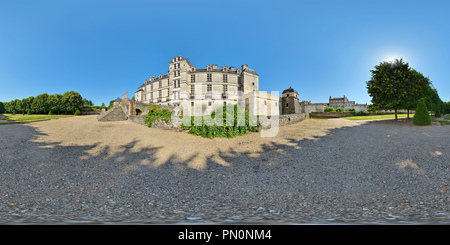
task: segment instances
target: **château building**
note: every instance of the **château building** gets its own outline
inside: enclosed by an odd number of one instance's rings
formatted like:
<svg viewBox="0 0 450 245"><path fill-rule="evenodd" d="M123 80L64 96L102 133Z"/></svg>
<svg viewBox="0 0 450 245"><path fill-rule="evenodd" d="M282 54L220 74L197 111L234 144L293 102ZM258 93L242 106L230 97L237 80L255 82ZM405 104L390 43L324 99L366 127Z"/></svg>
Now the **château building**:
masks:
<svg viewBox="0 0 450 245"><path fill-rule="evenodd" d="M367 104L358 104L354 102L356 101L349 101L347 97L344 95L343 97L331 98L333 97L329 96L329 102L328 106L331 107L333 107L335 109L339 107L341 107L348 111L348 109L354 108L357 111L363 111L367 110Z"/></svg>
<svg viewBox="0 0 450 245"><path fill-rule="evenodd" d="M176 56L168 63L169 71L165 74L160 74L157 76L151 76L140 86L135 94L135 101L147 104L156 104L176 107L189 103L192 108L194 105L201 106L203 112L208 107L215 107L230 104L238 104L246 109L250 114L269 115L272 108L276 109L278 114L281 109L280 98L275 95L259 91L259 75L245 64L240 67L226 66L219 67L215 64L209 65L205 68L198 68L190 63L188 59L180 56Z"/></svg>

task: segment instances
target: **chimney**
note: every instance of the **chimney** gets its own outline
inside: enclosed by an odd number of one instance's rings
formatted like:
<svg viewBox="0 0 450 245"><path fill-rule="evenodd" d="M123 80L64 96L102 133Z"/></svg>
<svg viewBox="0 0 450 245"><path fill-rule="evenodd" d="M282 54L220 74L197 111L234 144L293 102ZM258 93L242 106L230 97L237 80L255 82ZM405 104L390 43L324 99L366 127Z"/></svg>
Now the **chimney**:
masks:
<svg viewBox="0 0 450 245"><path fill-rule="evenodd" d="M246 70L248 67L248 65L247 64L243 64L242 66L242 70Z"/></svg>

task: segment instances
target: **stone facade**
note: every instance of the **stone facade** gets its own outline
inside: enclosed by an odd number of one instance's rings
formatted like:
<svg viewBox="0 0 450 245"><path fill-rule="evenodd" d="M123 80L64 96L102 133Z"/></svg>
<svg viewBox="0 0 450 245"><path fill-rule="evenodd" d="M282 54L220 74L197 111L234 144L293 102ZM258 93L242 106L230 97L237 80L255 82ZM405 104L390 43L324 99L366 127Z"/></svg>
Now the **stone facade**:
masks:
<svg viewBox="0 0 450 245"><path fill-rule="evenodd" d="M252 114L260 112L275 111L279 114L280 108L280 99L278 96L263 92L258 90L259 86L259 75L245 64L238 68L225 66L219 67L215 64L209 65L205 68L199 69L191 64L188 59L180 56L176 56L169 63L169 71L164 75L160 73L157 77L151 76L141 85L135 93L135 101L140 103L165 105L175 107L179 106L183 108L185 114L195 115L195 111L202 113L208 110L212 111L219 106L230 104L237 104L244 107L245 105L245 110Z"/></svg>
<svg viewBox="0 0 450 245"><path fill-rule="evenodd" d="M296 90L295 90L291 87L283 91L282 96L282 114L292 114L301 113L301 109L299 101L299 96Z"/></svg>
<svg viewBox="0 0 450 245"><path fill-rule="evenodd" d="M324 110L328 105L327 103L311 103L311 101L304 101L300 102L300 104L302 113L319 112L323 112Z"/></svg>
<svg viewBox="0 0 450 245"><path fill-rule="evenodd" d="M366 111L367 109L367 104L358 104L354 102L356 101L349 101L347 97L344 95L343 97L333 98L330 95L328 105L329 107L333 107L335 109L339 107L341 107L348 111L348 109L354 108L357 111Z"/></svg>

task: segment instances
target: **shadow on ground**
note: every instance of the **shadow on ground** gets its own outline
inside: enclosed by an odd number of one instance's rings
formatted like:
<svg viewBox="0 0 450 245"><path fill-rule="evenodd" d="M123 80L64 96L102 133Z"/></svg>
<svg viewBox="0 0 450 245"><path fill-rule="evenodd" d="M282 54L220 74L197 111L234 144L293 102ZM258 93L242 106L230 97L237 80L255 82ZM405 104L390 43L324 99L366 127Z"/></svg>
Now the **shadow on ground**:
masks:
<svg viewBox="0 0 450 245"><path fill-rule="evenodd" d="M438 127L413 127L407 122L386 121L366 122L362 125L329 130L325 136L299 140L291 139L285 144L272 142L264 144L258 153L237 151L231 148L221 150L218 156L228 164L218 163L211 157L207 158L206 168L199 170L189 167L190 161L196 159L195 155L187 161L180 161L174 152L163 164L151 165L157 160L156 155L161 148L149 146L136 151L134 146L140 142L132 139L113 154L105 147L95 155L88 153L99 145L63 146L58 141L50 144L34 141L43 134L28 125L11 125L0 127L1 173L1 215L16 219L42 216L45 212L68 219L139 220L165 220L184 221L192 217L199 221L210 220L217 221L264 220L294 222L311 222L407 221L449 220L449 169L448 128ZM13 132L22 132L19 137Z"/></svg>

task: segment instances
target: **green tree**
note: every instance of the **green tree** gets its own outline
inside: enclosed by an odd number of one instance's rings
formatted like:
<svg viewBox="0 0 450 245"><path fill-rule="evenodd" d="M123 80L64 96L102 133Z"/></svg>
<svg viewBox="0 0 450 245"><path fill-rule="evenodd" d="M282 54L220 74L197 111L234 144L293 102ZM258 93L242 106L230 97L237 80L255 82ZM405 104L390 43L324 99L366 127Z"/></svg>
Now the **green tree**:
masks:
<svg viewBox="0 0 450 245"><path fill-rule="evenodd" d="M24 113L33 112L33 104L34 98L35 97L31 96L30 97L22 99L21 102L21 108L20 112Z"/></svg>
<svg viewBox="0 0 450 245"><path fill-rule="evenodd" d="M49 95L46 93L42 93L44 94L37 95L33 100L31 108L34 113L43 114L47 114L50 109L49 102L48 104Z"/></svg>
<svg viewBox="0 0 450 245"><path fill-rule="evenodd" d="M417 107L418 99L424 97L425 95L425 91L430 88L431 84L431 82L429 78L424 76L423 74L411 68L410 68L408 76L408 82L406 85L406 90L408 91L404 96L404 104L403 109L407 109L408 113L407 118L409 118L409 110L413 110Z"/></svg>
<svg viewBox="0 0 450 245"><path fill-rule="evenodd" d="M114 100L112 100L109 102L109 106L107 107L107 111L108 110L114 107Z"/></svg>
<svg viewBox="0 0 450 245"><path fill-rule="evenodd" d="M53 94L55 95L49 95L48 97L48 101L49 111L54 112L52 113L56 112L59 114L63 111L64 107L62 103L62 95L58 94Z"/></svg>
<svg viewBox="0 0 450 245"><path fill-rule="evenodd" d="M83 99L79 93L72 91L68 92L65 92L62 96L62 102L64 106L64 111L73 113L77 110L78 110L82 111L84 103L83 104Z"/></svg>
<svg viewBox="0 0 450 245"><path fill-rule="evenodd" d="M437 110L443 103L439 96L437 91L434 87L434 86L431 85L425 89L424 94L423 96L426 97L425 102L428 109L430 111L436 112Z"/></svg>
<svg viewBox="0 0 450 245"><path fill-rule="evenodd" d="M6 112L5 105L3 102L0 102L0 113L5 113Z"/></svg>
<svg viewBox="0 0 450 245"><path fill-rule="evenodd" d="M88 100L84 98L83 100L84 106L94 106L93 102L90 100Z"/></svg>
<svg viewBox="0 0 450 245"><path fill-rule="evenodd" d="M409 79L409 65L402 60L397 59L393 62L382 62L378 65L376 65L374 70L371 70L372 75L370 80L366 82L369 95L372 97L372 102L375 107L379 109L393 109L395 112L395 119L397 119L397 110L404 108L407 100L411 79Z"/></svg>
<svg viewBox="0 0 450 245"><path fill-rule="evenodd" d="M16 99L13 102L14 106L14 110L13 113L25 113L25 111L23 105L22 100Z"/></svg>

